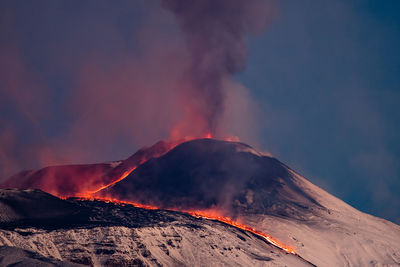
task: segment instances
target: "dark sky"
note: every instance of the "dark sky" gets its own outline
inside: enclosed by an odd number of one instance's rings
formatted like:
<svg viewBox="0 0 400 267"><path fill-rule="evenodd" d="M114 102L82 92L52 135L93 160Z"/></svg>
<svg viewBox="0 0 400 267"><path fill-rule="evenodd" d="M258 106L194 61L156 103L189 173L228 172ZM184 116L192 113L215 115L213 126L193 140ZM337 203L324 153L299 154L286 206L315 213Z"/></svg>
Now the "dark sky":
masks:
<svg viewBox="0 0 400 267"><path fill-rule="evenodd" d="M280 0L271 5L266 30L255 36L248 36L248 58L245 69L231 81L234 91L228 95L225 114L222 118L223 129L262 150L268 151L316 184L360 210L400 223L400 42L400 2L396 0L378 1L357 0L291 1ZM95 162L125 158L140 147L168 137L172 126L182 115L185 106L175 99L180 98L180 91L175 89L186 63L185 46L177 21L169 11L160 7L159 1L30 1L0 1L0 177L6 177L20 170L54 164Z"/></svg>

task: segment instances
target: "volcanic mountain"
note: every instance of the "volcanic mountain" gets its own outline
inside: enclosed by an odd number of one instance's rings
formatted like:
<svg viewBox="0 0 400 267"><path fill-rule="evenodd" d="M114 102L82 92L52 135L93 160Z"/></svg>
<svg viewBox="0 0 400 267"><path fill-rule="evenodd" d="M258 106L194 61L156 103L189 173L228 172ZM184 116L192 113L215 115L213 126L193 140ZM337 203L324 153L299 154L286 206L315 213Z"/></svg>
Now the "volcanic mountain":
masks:
<svg viewBox="0 0 400 267"><path fill-rule="evenodd" d="M216 209L226 215L233 216L246 213L255 214L269 214L302 218L314 210L323 208L315 199L296 184L296 180L291 173L290 169L274 158L262 155L246 144L208 139L200 139L184 143L173 149L162 157L150 159L141 165L120 182L97 193L98 196L110 197L155 206L166 209L190 210L203 210Z"/></svg>
<svg viewBox="0 0 400 267"><path fill-rule="evenodd" d="M285 265L294 266L312 264L319 266L337 266L400 265L400 227L388 221L360 212L311 183L272 156L262 154L244 143L207 139L198 139L179 143L160 142L149 148L142 149L126 160L99 164L56 166L34 171L21 172L2 183L2 188L20 188L2 191L0 244L30 250L55 260L67 260L90 265L101 266L117 262L122 263L152 265L162 264L169 265ZM39 191L20 191L32 188L40 189L63 198L76 197L62 200ZM181 239L179 244L170 245L169 238L172 232ZM145 244L148 257L144 257L139 244ZM41 239L47 249L34 242ZM131 235L135 236L134 240L128 240ZM91 245L82 247L82 243ZM104 243L111 249L105 249Z"/></svg>

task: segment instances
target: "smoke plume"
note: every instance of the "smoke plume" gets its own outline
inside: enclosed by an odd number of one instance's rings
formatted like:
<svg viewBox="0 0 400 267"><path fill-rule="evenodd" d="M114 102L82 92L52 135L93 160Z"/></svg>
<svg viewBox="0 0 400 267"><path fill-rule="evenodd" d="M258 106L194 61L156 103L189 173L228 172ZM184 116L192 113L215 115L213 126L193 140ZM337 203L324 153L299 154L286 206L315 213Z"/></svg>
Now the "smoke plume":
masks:
<svg viewBox="0 0 400 267"><path fill-rule="evenodd" d="M187 47L190 53L190 63L185 71L186 84L188 89L185 93L189 99L196 99L189 111L195 114L202 119L203 133L211 133L215 135L218 129L219 121L223 113L227 88L224 87L224 80L231 79L233 75L244 69L246 57L246 34L255 33L263 29L269 18L269 8L266 1L260 0L198 0L194 1L176 0L162 0L162 6L172 12L176 17L183 32Z"/></svg>

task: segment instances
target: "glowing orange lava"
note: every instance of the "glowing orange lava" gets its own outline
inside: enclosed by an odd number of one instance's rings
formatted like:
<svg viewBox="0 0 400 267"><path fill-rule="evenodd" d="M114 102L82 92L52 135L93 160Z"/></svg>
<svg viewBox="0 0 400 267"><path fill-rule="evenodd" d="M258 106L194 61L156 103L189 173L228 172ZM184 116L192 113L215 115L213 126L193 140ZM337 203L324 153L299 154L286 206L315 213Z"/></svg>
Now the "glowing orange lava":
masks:
<svg viewBox="0 0 400 267"><path fill-rule="evenodd" d="M88 191L82 194L85 196L89 196L94 194L115 184L124 179L133 171L138 167L135 166L124 172L123 173L120 177L115 180L114 180L110 183L106 185L104 185L93 191Z"/></svg>
<svg viewBox="0 0 400 267"><path fill-rule="evenodd" d="M235 227L252 233L258 236L263 238L266 241L279 248L280 248L288 253L295 254L296 254L294 248L285 245L280 242L269 235L266 234L254 228L241 223L232 219L228 217L219 215L217 214L213 211L188 211L185 213L188 213L196 217L204 218L208 219L215 220L228 224Z"/></svg>

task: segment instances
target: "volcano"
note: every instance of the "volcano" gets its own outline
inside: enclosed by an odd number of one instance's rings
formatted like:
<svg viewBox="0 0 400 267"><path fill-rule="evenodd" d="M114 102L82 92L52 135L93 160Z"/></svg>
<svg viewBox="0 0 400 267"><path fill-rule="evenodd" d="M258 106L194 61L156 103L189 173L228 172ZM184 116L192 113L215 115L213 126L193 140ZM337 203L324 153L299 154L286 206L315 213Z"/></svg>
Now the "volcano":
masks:
<svg viewBox="0 0 400 267"><path fill-rule="evenodd" d="M95 266L148 265L280 265L298 266L302 265L339 266L400 265L400 227L385 220L360 212L311 183L274 157L259 152L247 144L206 138L177 142L159 142L151 147L142 149L125 160L97 164L54 166L35 171L25 171L11 177L1 184L1 188L18 188L13 190L5 189L1 191L0 245L31 251L51 260L66 261ZM39 189L52 194L56 197L40 191L31 189ZM36 244L40 239L44 246Z"/></svg>
<svg viewBox="0 0 400 267"><path fill-rule="evenodd" d="M109 196L121 200L132 201L155 206L166 209L191 210L200 210L217 209L229 216L248 213L255 214L269 214L296 217L300 218L316 209L324 209L313 197L296 184L296 178L291 174L291 170L274 158L262 155L246 144L208 139L197 139L180 145L170 151L162 157L153 158L144 163L120 182L97 193L99 197Z"/></svg>

